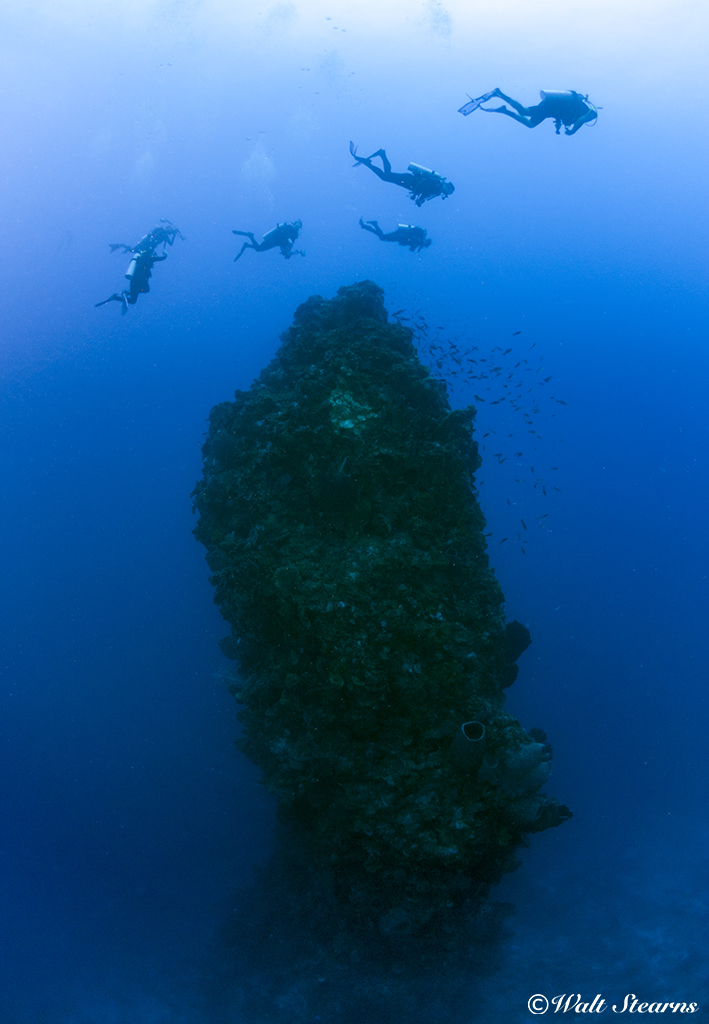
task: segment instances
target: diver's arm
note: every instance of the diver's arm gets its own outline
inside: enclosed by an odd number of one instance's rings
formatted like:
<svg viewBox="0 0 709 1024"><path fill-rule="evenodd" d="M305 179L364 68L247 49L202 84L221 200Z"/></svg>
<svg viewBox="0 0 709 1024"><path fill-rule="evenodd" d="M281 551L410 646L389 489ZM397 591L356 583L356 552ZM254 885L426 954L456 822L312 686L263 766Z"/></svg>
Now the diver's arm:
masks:
<svg viewBox="0 0 709 1024"><path fill-rule="evenodd" d="M565 127L565 134L569 136L574 134L585 124L597 117L597 112L595 109L591 108L584 113L576 120L571 128Z"/></svg>

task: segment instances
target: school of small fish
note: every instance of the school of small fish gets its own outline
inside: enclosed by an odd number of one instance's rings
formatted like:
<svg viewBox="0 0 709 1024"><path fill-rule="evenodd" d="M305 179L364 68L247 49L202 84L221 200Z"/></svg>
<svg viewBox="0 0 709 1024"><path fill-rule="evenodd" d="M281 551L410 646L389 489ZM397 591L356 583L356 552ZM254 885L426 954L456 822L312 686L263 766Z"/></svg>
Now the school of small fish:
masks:
<svg viewBox="0 0 709 1024"><path fill-rule="evenodd" d="M547 489L561 493L561 489L535 470L536 442L543 440L536 429L541 419L547 423L557 415L556 405L567 406L566 402L552 393L553 375L547 375L543 356L532 353L536 346L535 341L523 355L519 343L505 348L499 344L485 352L484 346L465 344L459 336L449 337L443 324L430 327L421 309L407 315L403 308L390 314L391 318L412 330L419 357L434 378L445 383L449 388L462 387L463 397L477 405L476 436L481 453L491 446L501 448L490 455L501 465L511 457L518 466L529 463L529 474L513 478L516 484L530 484L538 496L549 497ZM500 437L491 425L485 426L485 407L498 406L505 402L513 413L523 421L520 425L526 435L524 444L516 445L523 450L510 452L519 431L515 430ZM520 518L521 532L515 532L523 555L530 535L527 523ZM538 528L546 528L550 512L546 512L534 518ZM558 466L550 466L549 472L558 472ZM503 544L511 538L505 536L498 543ZM489 538L495 534L493 530L484 535ZM517 337L523 333L518 330L512 336ZM485 481L475 481L479 488ZM507 498L507 505L514 504Z"/></svg>

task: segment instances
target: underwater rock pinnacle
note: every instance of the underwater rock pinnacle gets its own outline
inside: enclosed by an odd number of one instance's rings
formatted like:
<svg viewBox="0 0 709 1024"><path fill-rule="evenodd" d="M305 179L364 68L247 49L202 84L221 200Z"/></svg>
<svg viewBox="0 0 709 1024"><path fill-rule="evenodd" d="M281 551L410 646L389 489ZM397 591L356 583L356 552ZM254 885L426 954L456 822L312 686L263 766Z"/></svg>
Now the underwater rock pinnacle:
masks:
<svg viewBox="0 0 709 1024"><path fill-rule="evenodd" d="M297 837L311 877L324 877L344 928L361 929L385 944L446 932L515 864L514 854L526 834L559 824L571 813L540 790L551 772L551 747L531 736L504 709L503 687L509 683L509 632L505 633L502 591L488 563L484 535L485 521L475 496L474 474L481 462L473 435L475 409L451 410L444 389L418 360L408 328L388 320L381 289L367 281L341 289L331 302L315 295L299 307L276 355L249 390L213 408L204 452L204 475L194 494L200 518L194 534L205 546L217 603L232 632L221 647L239 666L233 689L245 735L238 745L262 771L264 784L277 797L281 819ZM476 743L475 757L459 756L465 742Z"/></svg>

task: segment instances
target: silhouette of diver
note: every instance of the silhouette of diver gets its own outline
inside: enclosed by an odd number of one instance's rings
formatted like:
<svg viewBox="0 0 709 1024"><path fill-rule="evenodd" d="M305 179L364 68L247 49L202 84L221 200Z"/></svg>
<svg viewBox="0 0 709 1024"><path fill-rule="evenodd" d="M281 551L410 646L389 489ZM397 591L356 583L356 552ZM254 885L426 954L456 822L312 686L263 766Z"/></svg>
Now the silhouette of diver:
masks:
<svg viewBox="0 0 709 1024"><path fill-rule="evenodd" d="M149 281L154 263L164 261L167 257L167 253L159 256L151 249L135 252L125 275L129 282L129 289L124 290L120 293L115 293L105 300L96 304L96 308L112 301L120 301L122 305L121 316L127 312L127 305L136 303L139 295L150 292ZM130 248L128 251L133 252Z"/></svg>
<svg viewBox="0 0 709 1024"><path fill-rule="evenodd" d="M302 223L299 219L291 223L278 223L276 227L265 234L261 243L257 243L253 233L234 229L233 234L247 237L250 241L243 243L241 250L234 259L235 263L247 248L253 248L256 252L261 252L278 247L282 255L287 259L296 254L305 255L302 250L293 250L292 246L299 235Z"/></svg>
<svg viewBox="0 0 709 1024"><path fill-rule="evenodd" d="M534 128L548 118L554 120L557 135L564 124L565 135L574 135L583 125L594 121L598 115L596 107L588 101L588 97L572 90L566 91L540 91L541 103L526 107L507 96L497 88L486 95L465 105L459 112L467 114L478 108L486 112L494 112L503 114L530 128ZM510 110L504 106L496 108L487 108L479 105L494 97L502 99L514 109Z"/></svg>
<svg viewBox="0 0 709 1024"><path fill-rule="evenodd" d="M453 193L455 189L453 184L437 173L414 163L409 163L407 172L392 172L391 166L384 149L380 149L367 158L357 156L355 145L350 141L350 153L355 161L355 166L363 164L375 173L381 180L401 186L411 192L410 197L419 208L426 201L433 199L439 196L444 199ZM381 160L383 169L373 165L371 161L378 156Z"/></svg>
<svg viewBox="0 0 709 1024"><path fill-rule="evenodd" d="M365 222L361 216L359 221L360 227L375 234L381 241L396 242L403 247L409 246L411 252L419 251L431 245L433 240L428 238L426 230L418 226L398 224L396 231L385 234L381 229L376 220Z"/></svg>
<svg viewBox="0 0 709 1024"><path fill-rule="evenodd" d="M184 238L179 229L172 225L170 221L162 219L158 225L147 234L134 246L128 246L122 243L110 244L111 253L121 248L124 252L138 253L156 249L161 243L164 248L168 245L173 246L175 237ZM160 225L168 225L163 227Z"/></svg>

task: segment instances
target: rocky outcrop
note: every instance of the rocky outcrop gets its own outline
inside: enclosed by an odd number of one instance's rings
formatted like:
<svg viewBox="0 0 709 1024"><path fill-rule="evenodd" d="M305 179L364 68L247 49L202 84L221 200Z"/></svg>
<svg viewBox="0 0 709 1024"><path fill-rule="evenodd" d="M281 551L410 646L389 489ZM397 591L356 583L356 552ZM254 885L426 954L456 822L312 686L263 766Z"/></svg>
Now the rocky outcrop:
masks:
<svg viewBox="0 0 709 1024"><path fill-rule="evenodd" d="M488 561L473 476L481 462L473 436L475 409L450 410L444 386L432 378L415 353L410 330L387 319L381 290L370 281L343 288L331 302L316 295L300 306L275 358L250 389L213 408L204 453L204 475L194 494L200 517L195 536L205 545L218 607L232 628L221 648L239 667L233 686L245 732L239 746L262 770L264 783L277 797L282 823L298 850L301 878L308 877L309 900L319 887L337 917L341 946L400 949L405 944L451 949L466 939L465 917L478 912L490 885L511 868L526 833L561 823L571 813L539 790L550 773L550 750L534 740L503 707L513 645L504 621L502 593ZM452 746L462 723L479 723L485 749L472 759L453 755Z"/></svg>

